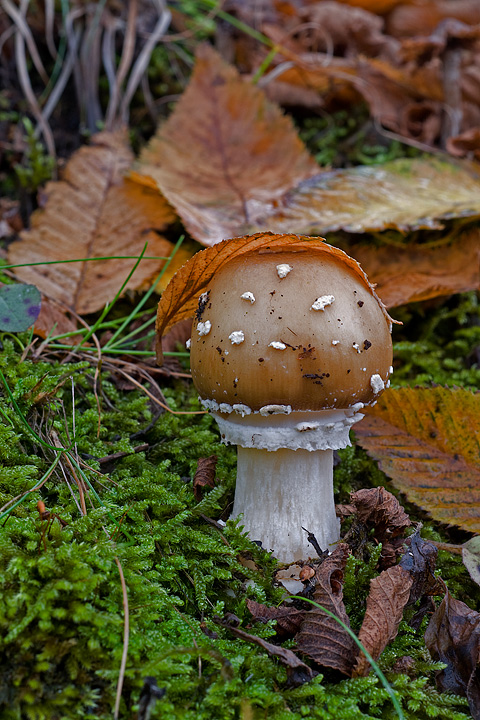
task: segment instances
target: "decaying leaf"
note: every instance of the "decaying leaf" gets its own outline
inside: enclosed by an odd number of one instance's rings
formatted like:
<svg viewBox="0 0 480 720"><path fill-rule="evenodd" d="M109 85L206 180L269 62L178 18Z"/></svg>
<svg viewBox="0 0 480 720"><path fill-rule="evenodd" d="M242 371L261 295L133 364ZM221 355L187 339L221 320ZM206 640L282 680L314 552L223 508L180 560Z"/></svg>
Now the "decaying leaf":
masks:
<svg viewBox="0 0 480 720"><path fill-rule="evenodd" d="M72 333L78 329L77 321L71 315L65 306L45 296L42 296L41 309L34 326L34 333L44 339L51 334L57 335L59 334ZM81 340L81 335L62 338L62 342L75 344Z"/></svg>
<svg viewBox="0 0 480 720"><path fill-rule="evenodd" d="M464 564L473 580L480 586L480 536L475 536L465 543L462 548L462 557Z"/></svg>
<svg viewBox="0 0 480 720"><path fill-rule="evenodd" d="M262 91L241 79L237 71L225 63L213 49L206 45L198 48L196 65L190 83L167 122L162 126L141 155L135 179L148 183L150 177L176 209L190 233L204 245L211 245L221 240L247 232L252 214L267 212L291 187L315 174L317 167L295 132L292 121L284 115L278 107L268 102Z"/></svg>
<svg viewBox="0 0 480 720"><path fill-rule="evenodd" d="M73 155L66 167L62 182L48 183L45 191L47 198L45 208L36 211L32 216L31 229L23 232L20 240L9 246L8 263L42 263L108 256L138 256L148 241L147 255L163 257L170 255L173 245L156 232L163 229L175 218L174 213L159 193L123 177L134 160L123 133L101 133L93 137L91 146L82 148ZM80 314L96 311L113 299L134 265L135 260L122 260L71 262L15 268L16 275L24 281L34 284L45 294L60 301ZM141 261L127 288L135 289L152 280L164 264L163 260Z"/></svg>
<svg viewBox="0 0 480 720"><path fill-rule="evenodd" d="M215 485L215 474L218 458L215 454L206 458L202 457L198 458L197 467L193 481L193 488L195 499L198 503L202 497L202 491L206 488L213 488Z"/></svg>
<svg viewBox="0 0 480 720"><path fill-rule="evenodd" d="M319 665L336 669L346 675L350 675L354 663L356 652L356 645L351 637L340 624L322 610L314 606L306 615L296 640L298 650L312 659ZM348 546L342 543L338 545L332 553L319 567L316 574L316 586L313 598L317 603L333 613L349 627L350 625L343 601L343 573L349 553Z"/></svg>
<svg viewBox="0 0 480 720"><path fill-rule="evenodd" d="M298 250L307 249L313 253L323 253L340 257L361 280L374 296L375 293L359 264L339 249L325 243L322 238L311 238L294 235L276 235L267 232L224 241L193 256L176 274L163 293L158 308L156 328L157 332L157 359L161 366L162 358L160 341L164 333L176 323L192 316L197 308L199 295L209 283L216 272L227 262L235 257L255 252L267 251L275 247L295 246Z"/></svg>
<svg viewBox="0 0 480 720"><path fill-rule="evenodd" d="M412 583L408 604L412 605L425 595L441 594L441 587L437 579L434 574L438 552L437 548L431 543L421 538L420 534L421 524L416 530L405 542L407 546L407 550L400 561L399 565L411 575Z"/></svg>
<svg viewBox="0 0 480 720"><path fill-rule="evenodd" d="M404 608L408 601L413 580L407 571L398 565L385 570L371 581L365 616L359 634L359 639L374 660L378 658L388 643L396 637ZM353 676L363 676L369 674L370 664L365 655L360 652L353 670Z"/></svg>
<svg viewBox="0 0 480 720"><path fill-rule="evenodd" d="M410 519L394 495L381 487L362 489L351 494L350 499L355 509L358 520L375 529L375 537L379 542L383 542L402 533L411 523Z"/></svg>
<svg viewBox="0 0 480 720"><path fill-rule="evenodd" d="M247 598L246 604L255 621L266 622L270 620L276 620L277 634L278 638L282 640L293 637L300 629L301 624L307 612L291 606L270 607Z"/></svg>
<svg viewBox="0 0 480 720"><path fill-rule="evenodd" d="M425 643L433 659L445 663L447 667L436 674L437 685L441 691L453 693L467 697L471 714L474 720L480 720L480 668L479 664L480 648L480 614L470 608L464 603L452 597L447 589L444 599L431 618L425 634Z"/></svg>
<svg viewBox="0 0 480 720"><path fill-rule="evenodd" d="M416 388L388 389L379 399L376 406L368 409L366 417L354 427L357 440L378 463L380 467L391 479L396 488L405 493L408 499L429 512L432 517L444 523L456 525L470 532L480 532L480 393L474 394L466 389L430 388Z"/></svg>
<svg viewBox="0 0 480 720"><path fill-rule="evenodd" d="M480 233L477 228L462 234L450 244L431 248L420 245L408 245L403 248L388 246L374 247L360 244L350 245L347 251L360 262L371 282L376 284L376 291L387 307L394 307L410 302L426 300L438 296L480 289Z"/></svg>

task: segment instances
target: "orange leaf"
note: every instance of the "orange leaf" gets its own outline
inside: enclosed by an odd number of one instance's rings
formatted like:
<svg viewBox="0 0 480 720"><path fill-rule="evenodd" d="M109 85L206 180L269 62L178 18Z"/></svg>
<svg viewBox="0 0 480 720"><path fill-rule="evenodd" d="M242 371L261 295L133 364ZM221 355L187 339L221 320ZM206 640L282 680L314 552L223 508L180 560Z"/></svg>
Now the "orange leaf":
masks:
<svg viewBox="0 0 480 720"><path fill-rule="evenodd" d="M253 253L265 248L294 245L298 248L308 248L311 253L324 253L340 257L361 279L372 294L376 295L360 265L341 250L326 243L322 238L291 235L276 235L267 232L224 241L202 251L193 256L175 275L163 293L158 306L156 329L158 341L157 348L157 358L160 365L162 361L160 339L172 325L186 318L192 317L198 305L199 294L209 283L216 272L227 262L238 256Z"/></svg>
<svg viewBox="0 0 480 720"><path fill-rule="evenodd" d="M147 256L169 256L173 245L154 231L163 229L174 220L174 213L157 191L146 188L123 177L134 159L123 133L101 133L93 137L91 146L82 148L73 155L66 167L63 180L47 184L45 209L37 210L32 217L32 228L21 234L22 239L12 244L9 249L8 262L12 264L42 262L123 255L132 256L139 255L148 240ZM34 284L45 294L60 301L79 313L89 313L99 309L112 300L135 263L133 259L78 262L16 268L16 275L23 281ZM164 264L163 260L141 261L127 288L135 289L150 281Z"/></svg>
<svg viewBox="0 0 480 720"><path fill-rule="evenodd" d="M443 523L456 525L470 532L480 532L480 393L473 394L465 389L431 388L405 388L386 391L379 399L376 406L368 409L367 415L355 428L356 440L378 462L380 467L391 479L395 487L406 495L408 499L428 511L433 518Z"/></svg>
<svg viewBox="0 0 480 720"><path fill-rule="evenodd" d="M135 179L139 180L139 174L152 178L180 215L189 232L204 245L211 245L225 238L236 236L249 230L251 214L268 214L269 210L291 187L315 174L317 167L295 132L292 121L283 115L280 109L268 101L261 90L241 79L237 71L223 62L212 48L203 45L197 52L197 60L190 84L170 117L142 153Z"/></svg>
<svg viewBox="0 0 480 720"><path fill-rule="evenodd" d="M395 307L410 302L424 300L439 296L480 289L480 233L478 228L464 233L449 245L433 248L420 245L407 245L403 248L388 246L375 247L357 244L347 248L348 252L357 258L367 273L370 281L376 285L376 291L387 307Z"/></svg>

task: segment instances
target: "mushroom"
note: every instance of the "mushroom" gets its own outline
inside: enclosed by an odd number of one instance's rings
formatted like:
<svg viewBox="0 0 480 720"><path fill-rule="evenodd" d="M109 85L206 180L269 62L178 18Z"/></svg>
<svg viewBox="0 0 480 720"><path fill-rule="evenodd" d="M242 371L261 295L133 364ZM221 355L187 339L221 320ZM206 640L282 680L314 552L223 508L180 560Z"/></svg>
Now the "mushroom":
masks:
<svg viewBox="0 0 480 720"><path fill-rule="evenodd" d="M234 257L219 268L200 297L191 337L191 372L203 405L214 414L224 442L238 445L237 481L232 517L242 515L244 525L252 540L259 541L283 563L309 558L313 551L307 536L312 533L323 550L339 540L339 522L335 513L333 489L333 451L350 445L349 430L363 416L360 411L366 405L374 403L386 385L392 369L391 319L358 264L341 251L314 253L304 247L275 245Z"/></svg>

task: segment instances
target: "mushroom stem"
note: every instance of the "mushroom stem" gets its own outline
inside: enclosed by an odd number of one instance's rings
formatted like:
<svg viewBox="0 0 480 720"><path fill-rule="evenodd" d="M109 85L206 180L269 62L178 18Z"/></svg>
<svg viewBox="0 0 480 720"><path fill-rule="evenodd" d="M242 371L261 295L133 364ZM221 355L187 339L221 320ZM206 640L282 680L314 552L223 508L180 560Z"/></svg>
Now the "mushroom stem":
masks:
<svg viewBox="0 0 480 720"><path fill-rule="evenodd" d="M252 540L261 540L263 547L269 551L273 550L278 560L282 562L305 559L317 554L307 539L307 534L302 527L313 533L321 548L326 549L340 538L340 523L336 516L333 492L333 451L329 449L312 451L301 449L293 450L284 448L271 451L238 446L236 494L232 516L244 515L243 523Z"/></svg>

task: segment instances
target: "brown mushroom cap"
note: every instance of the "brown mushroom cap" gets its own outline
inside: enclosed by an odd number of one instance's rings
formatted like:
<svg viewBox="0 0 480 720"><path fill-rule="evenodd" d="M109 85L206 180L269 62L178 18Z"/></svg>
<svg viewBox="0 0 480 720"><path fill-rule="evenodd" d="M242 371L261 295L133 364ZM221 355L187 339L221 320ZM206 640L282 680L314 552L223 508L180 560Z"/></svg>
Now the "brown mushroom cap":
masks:
<svg viewBox="0 0 480 720"><path fill-rule="evenodd" d="M347 408L360 402L368 404L378 397L388 377L392 361L392 347L389 319L373 290L341 257L328 254L316 255L304 250L295 251L289 246L237 257L221 267L200 299L191 339L191 365L193 379L201 398L231 405L247 405L253 412L269 405L291 406L292 410L318 410L332 408Z"/></svg>

